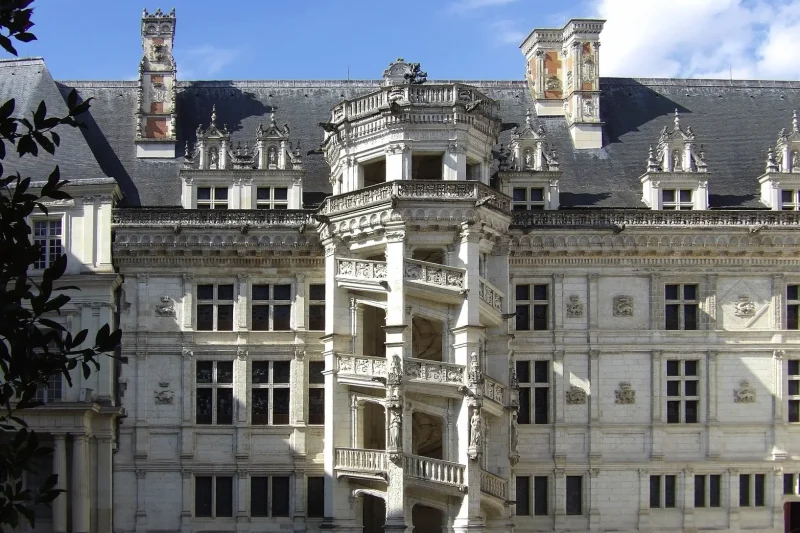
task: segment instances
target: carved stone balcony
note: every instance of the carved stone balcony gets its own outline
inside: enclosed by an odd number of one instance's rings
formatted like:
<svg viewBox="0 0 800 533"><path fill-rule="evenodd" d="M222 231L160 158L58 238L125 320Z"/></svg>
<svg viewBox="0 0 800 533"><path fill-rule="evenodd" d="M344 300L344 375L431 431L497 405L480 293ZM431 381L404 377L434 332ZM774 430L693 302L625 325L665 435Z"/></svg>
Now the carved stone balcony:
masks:
<svg viewBox="0 0 800 533"><path fill-rule="evenodd" d="M385 479L388 459L387 452L382 450L375 450L351 448L337 448L335 451L335 469L337 472L337 476L346 476L375 479Z"/></svg>
<svg viewBox="0 0 800 533"><path fill-rule="evenodd" d="M502 406L504 406L506 401L506 387L499 382L490 377L484 376L484 382L483 387L484 397L496 402Z"/></svg>
<svg viewBox="0 0 800 533"><path fill-rule="evenodd" d="M504 310L504 301L505 295L498 289L492 285L485 279L482 276L479 280L479 295L481 310L483 314L488 321L496 325L502 321L502 314Z"/></svg>
<svg viewBox="0 0 800 533"><path fill-rule="evenodd" d="M337 378L339 383L363 386L384 386L377 378L386 378L387 374L388 364L385 357L380 357L346 354L337 354Z"/></svg>
<svg viewBox="0 0 800 533"><path fill-rule="evenodd" d="M313 211L305 210L212 210L153 207L151 208L115 208L112 212L112 226L117 227L164 228L171 229L175 227L208 229L208 227L238 229L245 225L252 229L283 227L297 228L301 226L314 224Z"/></svg>
<svg viewBox="0 0 800 533"><path fill-rule="evenodd" d="M429 482L445 485L456 488L460 491L466 492L466 467L460 464L421 456L406 454L403 459L404 474L406 478L416 479Z"/></svg>
<svg viewBox="0 0 800 533"><path fill-rule="evenodd" d="M481 492L502 500L504 502L508 500L508 481L496 475L481 469L480 486Z"/></svg>
<svg viewBox="0 0 800 533"><path fill-rule="evenodd" d="M357 290L366 290L376 292L386 292L385 282L387 275L387 265L385 261L375 261L356 259L340 258L336 257L337 269L336 279L339 287L347 288Z"/></svg>
<svg viewBox="0 0 800 533"><path fill-rule="evenodd" d="M406 259L404 266L404 276L408 292L422 298L432 298L438 301L447 301L451 303L459 303L463 300L463 296L466 285L466 269L453 267L418 260Z"/></svg>
<svg viewBox="0 0 800 533"><path fill-rule="evenodd" d="M465 384L465 366L455 364L412 358L406 358L404 362L404 372L406 380L406 386L408 390L425 394L433 394L439 396L447 396L457 398L463 395L458 389Z"/></svg>

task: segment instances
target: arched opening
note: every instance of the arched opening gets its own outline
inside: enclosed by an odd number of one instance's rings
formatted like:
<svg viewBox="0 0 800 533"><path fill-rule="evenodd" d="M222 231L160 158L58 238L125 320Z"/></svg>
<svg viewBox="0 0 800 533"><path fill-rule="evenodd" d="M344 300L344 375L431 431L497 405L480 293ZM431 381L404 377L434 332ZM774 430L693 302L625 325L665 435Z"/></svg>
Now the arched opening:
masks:
<svg viewBox="0 0 800 533"><path fill-rule="evenodd" d="M441 249L433 249L419 248L412 251L412 259L417 260L444 265L445 264L444 257L444 251Z"/></svg>
<svg viewBox="0 0 800 533"><path fill-rule="evenodd" d="M386 450L386 429L385 410L383 406L377 403L371 402L365 402L363 412L362 428L363 434L363 448L375 450Z"/></svg>
<svg viewBox="0 0 800 533"><path fill-rule="evenodd" d="M442 419L422 412L414 412L412 415L412 452L413 454L434 459L444 459L443 452L443 423Z"/></svg>
<svg viewBox="0 0 800 533"><path fill-rule="evenodd" d="M443 331L444 327L442 322L415 315L412 319L412 357L420 359L435 361L443 361Z"/></svg>
<svg viewBox="0 0 800 533"><path fill-rule="evenodd" d="M386 513L386 508L384 500L380 498L366 494L363 497L363 514L362 516L364 533L383 533L384 529Z"/></svg>
<svg viewBox="0 0 800 533"><path fill-rule="evenodd" d="M418 504L412 508L412 524L414 529L414 533L441 533L444 525L444 513L436 508Z"/></svg>
<svg viewBox="0 0 800 533"><path fill-rule="evenodd" d="M412 155L412 179L417 180L443 180L443 153L433 154L414 152Z"/></svg>
<svg viewBox="0 0 800 533"><path fill-rule="evenodd" d="M386 353L385 340L386 342L386 335L383 328L386 324L386 310L377 307L366 305L363 311L363 327L362 331L363 337L363 351L365 355L381 357L385 357Z"/></svg>
<svg viewBox="0 0 800 533"><path fill-rule="evenodd" d="M361 171L363 172L364 188L386 182L386 158L381 158L361 165Z"/></svg>

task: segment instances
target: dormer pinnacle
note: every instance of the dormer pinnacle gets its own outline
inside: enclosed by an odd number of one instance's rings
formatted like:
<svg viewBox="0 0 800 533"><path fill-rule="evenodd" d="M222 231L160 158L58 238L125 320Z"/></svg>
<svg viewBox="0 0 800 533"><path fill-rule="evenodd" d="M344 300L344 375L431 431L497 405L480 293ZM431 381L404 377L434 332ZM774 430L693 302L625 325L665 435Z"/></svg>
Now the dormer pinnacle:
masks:
<svg viewBox="0 0 800 533"><path fill-rule="evenodd" d="M388 68L383 73L384 85L389 86L409 84L424 84L427 80L427 73L422 71L419 63L407 63L403 58L399 58L395 61L390 63Z"/></svg>
<svg viewBox="0 0 800 533"><path fill-rule="evenodd" d="M798 133L798 120L797 111L795 110L794 109L793 114L792 127L793 133Z"/></svg>
<svg viewBox="0 0 800 533"><path fill-rule="evenodd" d="M212 110L210 122L210 126L212 127L216 127L216 117L217 119L215 103L212 106Z"/></svg>
<svg viewBox="0 0 800 533"><path fill-rule="evenodd" d="M787 132L787 128L782 128L779 133L775 148L769 147L767 155L766 173L758 178L761 185L761 201L770 208L778 210L784 209L784 194L791 196L795 190L800 189L800 131L798 131L798 120L796 109L792 114L792 122L791 131ZM788 205L795 205L797 202L787 200Z"/></svg>

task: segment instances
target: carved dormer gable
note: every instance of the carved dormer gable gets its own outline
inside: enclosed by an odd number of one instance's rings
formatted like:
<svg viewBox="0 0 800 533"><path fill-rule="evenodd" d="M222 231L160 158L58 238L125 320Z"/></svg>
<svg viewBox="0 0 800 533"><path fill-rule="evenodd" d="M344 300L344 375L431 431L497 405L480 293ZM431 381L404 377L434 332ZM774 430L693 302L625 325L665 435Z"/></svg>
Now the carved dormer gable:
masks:
<svg viewBox="0 0 800 533"><path fill-rule="evenodd" d="M216 106L212 107L211 119L208 128L204 129L199 124L196 132L197 142L193 158L195 164L191 167L203 170L223 170L229 168L231 163L230 144L230 135L226 126L218 127L217 122Z"/></svg>
<svg viewBox="0 0 800 533"><path fill-rule="evenodd" d="M256 160L259 169L267 169L298 170L302 169L302 162L299 148L293 149L289 136L290 128L288 124L279 127L276 122L274 114L271 114L269 123L266 128L260 123L256 132Z"/></svg>
<svg viewBox="0 0 800 533"><path fill-rule="evenodd" d="M800 135L797 111L793 111L791 130L784 128L780 130L775 148L768 148L765 172L759 179L761 187L761 201L774 210L800 210Z"/></svg>
<svg viewBox="0 0 800 533"><path fill-rule="evenodd" d="M427 82L427 73L422 71L419 63L407 63L403 58L399 58L395 61L390 63L389 67L383 71L384 85L389 86L409 84L421 84Z"/></svg>
<svg viewBox="0 0 800 533"><path fill-rule="evenodd" d="M707 167L703 145L699 144L691 127L683 127L680 122L680 116L676 108L672 128L665 125L661 131L657 144L650 146L646 163L646 173L639 179L643 185L643 200L651 209L680 210L703 210L708 208Z"/></svg>
<svg viewBox="0 0 800 533"><path fill-rule="evenodd" d="M515 210L559 209L559 191L558 186L561 175L554 145L548 146L546 131L542 125L535 126L532 121L531 111L528 110L523 128L514 130L508 149L501 146L499 156L499 183L502 192L512 197Z"/></svg>

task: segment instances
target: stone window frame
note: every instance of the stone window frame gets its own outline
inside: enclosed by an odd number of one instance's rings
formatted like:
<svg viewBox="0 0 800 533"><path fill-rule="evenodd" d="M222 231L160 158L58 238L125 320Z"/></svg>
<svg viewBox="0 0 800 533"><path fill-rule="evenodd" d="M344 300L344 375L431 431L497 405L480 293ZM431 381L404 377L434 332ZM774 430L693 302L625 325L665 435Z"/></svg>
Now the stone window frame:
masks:
<svg viewBox="0 0 800 533"><path fill-rule="evenodd" d="M195 201L195 209L212 210L228 210L231 202L231 190L229 186L204 185L202 186L196 186L196 190L194 195ZM200 189L209 189L209 199L200 199ZM216 198L217 194L217 190L226 190L224 200ZM219 204L220 208L216 205Z"/></svg>
<svg viewBox="0 0 800 533"><path fill-rule="evenodd" d="M552 501L551 494L553 483L552 476L548 474L527 473L521 474L515 476L515 486L518 487L519 479L524 478L528 480L528 510L527 514L514 513L518 516L522 516L533 519L552 515ZM539 500L540 493L537 489L537 480L544 480L544 503ZM542 502L544 505L544 513L536 511ZM519 502L519 496L515 499Z"/></svg>
<svg viewBox="0 0 800 533"><path fill-rule="evenodd" d="M552 360L548 358L546 359L522 359L516 361L516 370L519 389L530 389L531 391L528 408L530 413L529 422L518 421L522 424L526 426L541 426L551 424L552 416L551 411L553 407L552 395L554 388L552 376ZM540 390L544 389L547 400L547 407L545 411L546 417L546 421L542 422L536 422L536 389ZM547 381L536 381L536 367L542 364L546 365L546 373ZM521 382L519 370L520 365L528 365L528 373L531 381Z"/></svg>
<svg viewBox="0 0 800 533"><path fill-rule="evenodd" d="M325 422L325 414L324 410L325 404L325 382L324 380L325 360L312 360L308 362L307 384L308 394L308 408L307 425L324 426ZM321 391L322 395L322 405L323 409L321 422L311 422L311 402L312 391ZM323 378L319 381L312 381L314 374L319 374ZM312 371L312 364L318 369L321 364L321 368L319 372ZM315 395L320 393L315 392Z"/></svg>
<svg viewBox="0 0 800 533"><path fill-rule="evenodd" d="M209 473L210 474L195 474L194 479L194 493L193 516L196 519L214 520L221 518L233 518L236 508L236 493L233 475ZM217 516L217 493L218 485L217 478L229 478L231 482L231 515ZM211 478L211 494L210 515L198 515L198 492L197 488L198 480L201 479Z"/></svg>
<svg viewBox="0 0 800 533"><path fill-rule="evenodd" d="M779 209L786 211L795 211L800 210L800 189L781 188L779 196ZM791 196L791 200L788 202L784 199L788 192Z"/></svg>
<svg viewBox="0 0 800 533"><path fill-rule="evenodd" d="M37 258L30 269L33 271L41 271L51 266L59 255L65 253L66 247L66 231L65 217L57 215L49 215L45 216L30 216L31 238L33 244L45 243L42 251L43 259ZM37 235L37 224L46 224L46 231L45 235ZM50 227L53 222L58 222L58 234L50 234Z"/></svg>
<svg viewBox="0 0 800 533"><path fill-rule="evenodd" d="M671 188L661 189L661 210L694 210L695 205L694 200L695 190L691 188L674 187L676 188ZM669 201L666 200L666 193L668 192L674 193L673 199ZM685 192L689 192L689 199L685 201L682 197Z"/></svg>
<svg viewBox="0 0 800 533"><path fill-rule="evenodd" d="M784 304L785 316L785 320L783 325L783 329L795 331L794 330L800 329L800 284L796 283L786 283L784 292L785 300Z"/></svg>
<svg viewBox="0 0 800 533"><path fill-rule="evenodd" d="M738 506L745 508L767 508L769 505L767 474L756 472L748 472L746 473L740 473L738 477L739 489L739 499ZM758 503L758 490L759 484L761 487L761 504ZM748 486L747 495L741 488L745 486ZM760 476L760 483L758 482Z"/></svg>
<svg viewBox="0 0 800 533"><path fill-rule="evenodd" d="M533 186L528 185L522 186L511 186L512 207L512 211L542 211L547 209L547 188L542 184L540 187L539 185ZM532 200L532 191L541 191L541 200ZM521 200L516 200L516 195L517 191L523 191L525 198ZM522 207L522 209L518 209L518 207Z"/></svg>
<svg viewBox="0 0 800 533"><path fill-rule="evenodd" d="M194 310L194 330L199 332L216 331L227 332L236 331L237 291L237 283L233 281L229 283L216 280L204 281L206 280L198 280L194 286L195 301ZM199 329L199 307L202 305L209 305L213 306L212 313L212 329ZM219 329L219 306L224 306L231 305L231 329ZM230 300L219 298L219 286L232 286L232 295ZM213 286L213 297L210 299L200 299L200 287L204 286Z"/></svg>
<svg viewBox="0 0 800 533"><path fill-rule="evenodd" d="M706 474L694 474L694 484L693 507L703 509L720 509L725 507L725 503L724 476L721 474L708 473ZM717 478L716 493L716 499L717 505L712 505L713 501L714 491L712 491L712 478ZM698 498L699 486L698 479L703 479L702 498L702 503Z"/></svg>
<svg viewBox="0 0 800 533"><path fill-rule="evenodd" d="M665 282L663 290L664 300L664 329L668 331L696 331L701 329L700 310L701 312L701 284L698 282L685 282ZM668 328L667 317L667 310L668 306L677 306L678 312L678 328ZM694 307L695 311L694 328L687 328L687 320L686 309ZM677 298L667 298L667 289L670 287L677 287ZM694 287L694 298L686 298L686 287Z"/></svg>
<svg viewBox="0 0 800 533"><path fill-rule="evenodd" d="M798 484L800 481L800 474L796 473L783 473L783 489L782 494L785 496L796 496L800 495L800 490L798 490ZM786 490L788 486L789 490Z"/></svg>
<svg viewBox="0 0 800 533"><path fill-rule="evenodd" d="M514 279L512 282L514 293L514 307L515 313L520 306L528 306L528 322L526 330L518 328L519 318L517 315L514 326L515 331L540 332L551 332L554 326L553 319L553 296L554 288L551 280L531 279ZM546 328L535 328L535 307L545 307ZM528 299L518 299L518 288L522 286L528 286ZM535 287L546 287L546 297L543 299L536 299Z"/></svg>
<svg viewBox="0 0 800 533"><path fill-rule="evenodd" d="M674 509L679 508L679 496L680 492L678 486L680 477L676 474L651 474L649 477L649 509ZM656 499L653 493L654 481L657 486L658 493ZM671 491L669 486L671 482Z"/></svg>
<svg viewBox="0 0 800 533"><path fill-rule="evenodd" d="M56 401L62 401L64 389L63 382L63 375L60 373L48 376L46 386L38 385L34 400L45 404ZM51 398L51 390L53 394Z"/></svg>
<svg viewBox="0 0 800 533"><path fill-rule="evenodd" d="M281 186L254 184L253 187L253 208L257 210L262 209L287 210L289 203L289 193L291 186L282 187ZM263 189L269 189L269 198L263 199L259 198L259 192ZM285 190L285 197L282 199L276 198L275 191L278 190Z"/></svg>
<svg viewBox="0 0 800 533"><path fill-rule="evenodd" d="M194 368L194 421L195 425L208 427L215 426L233 426L236 419L236 403L235 399L236 373L236 367L234 359L206 358L202 358L195 361ZM199 393L201 389L211 390L211 422L198 422L199 411L198 407ZM231 421L220 423L218 419L219 401L219 390L230 391L231 399ZM212 382L198 382L199 365L212 363ZM219 382L219 363L231 364L231 382Z"/></svg>
<svg viewBox="0 0 800 533"><path fill-rule="evenodd" d="M291 518L294 511L294 494L293 481L294 477L289 473L279 473L275 474L259 473L251 473L249 477L249 515L252 519L263 520L261 519ZM254 479L264 479L268 479L267 510L267 516L261 515L255 516L253 513L253 505L254 492L252 489ZM275 515L273 510L276 491L274 489L274 478L284 478L288 481L287 502L287 509L286 514Z"/></svg>
<svg viewBox="0 0 800 533"><path fill-rule="evenodd" d="M565 505L564 510L566 516L585 516L587 508L586 501L587 496L586 491L587 483L584 474L574 475L566 474L564 480L564 501ZM579 503L580 507L579 512L570 512L570 479L580 479L580 494Z"/></svg>
<svg viewBox="0 0 800 533"><path fill-rule="evenodd" d="M675 356L664 358L664 375L663 379L664 385L664 420L669 425L691 425L703 423L702 416L702 399L704 392L704 384L701 378L704 374L704 360L701 356L693 357L679 354ZM696 420L692 422L686 422L686 402L696 401ZM675 422L669 422L669 402L679 402L679 420ZM686 395L686 382L696 382L697 395ZM686 374L686 363L692 361L696 363L696 375ZM669 396L669 382L678 382L678 395ZM669 375L670 363L678 362L679 374Z"/></svg>
<svg viewBox="0 0 800 533"><path fill-rule="evenodd" d="M250 285L249 296L248 317L250 330L256 332L272 332L293 331L293 306L296 299L296 294L295 283L293 279L285 278L278 278L269 280L265 279L252 281ZM267 329L255 329L254 318L254 310L255 306L268 306L268 325ZM288 306L288 324L286 329L275 329L275 306ZM289 286L289 295L288 299L275 299L274 291L276 286ZM268 285L268 299L255 299L254 294L256 287L262 287Z"/></svg>
<svg viewBox="0 0 800 533"><path fill-rule="evenodd" d="M787 423L800 423L800 359L787 359L786 364L786 376L787 386L786 390L787 410ZM794 417L792 407L794 406Z"/></svg>
<svg viewBox="0 0 800 533"><path fill-rule="evenodd" d="M292 425L292 361L289 359L273 357L267 357L248 361L247 368L247 378L249 407L248 412L248 421L250 426L255 427L284 427ZM267 423L253 423L254 417L253 410L255 407L254 390L267 390L268 404ZM275 416L274 411L275 403L274 398L275 394L275 390L288 391L288 411L286 414L286 422L276 424L274 420ZM256 363L268 363L268 381L263 383L257 383L253 381L254 371L254 367ZM274 382L275 370L275 363L286 363L288 366L288 374L286 382Z"/></svg>
<svg viewBox="0 0 800 533"><path fill-rule="evenodd" d="M326 300L325 297L325 282L324 280L320 282L310 282L308 285L308 312L307 327L309 331L325 331L326 324L325 311ZM312 308L318 309L322 307L322 329L316 328L312 329ZM319 294L314 295L314 288L322 286L322 299L318 298Z"/></svg>

